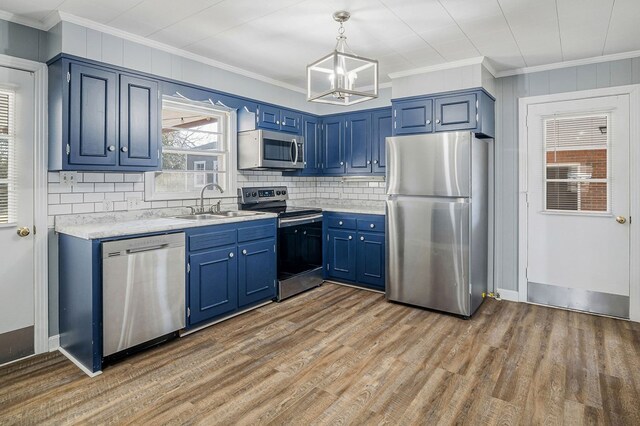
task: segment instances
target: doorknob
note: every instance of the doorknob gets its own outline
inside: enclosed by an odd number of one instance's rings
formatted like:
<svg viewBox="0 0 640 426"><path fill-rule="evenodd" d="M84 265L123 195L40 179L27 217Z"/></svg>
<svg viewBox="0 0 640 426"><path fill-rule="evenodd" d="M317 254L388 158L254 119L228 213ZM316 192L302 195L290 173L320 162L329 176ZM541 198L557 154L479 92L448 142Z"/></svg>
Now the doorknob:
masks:
<svg viewBox="0 0 640 426"><path fill-rule="evenodd" d="M617 216L616 219L617 222L621 224L627 223L626 222L626 218L622 216Z"/></svg>
<svg viewBox="0 0 640 426"><path fill-rule="evenodd" d="M21 237L25 237L29 235L30 235L30 229L27 227L20 227L19 229L18 227L17 234Z"/></svg>

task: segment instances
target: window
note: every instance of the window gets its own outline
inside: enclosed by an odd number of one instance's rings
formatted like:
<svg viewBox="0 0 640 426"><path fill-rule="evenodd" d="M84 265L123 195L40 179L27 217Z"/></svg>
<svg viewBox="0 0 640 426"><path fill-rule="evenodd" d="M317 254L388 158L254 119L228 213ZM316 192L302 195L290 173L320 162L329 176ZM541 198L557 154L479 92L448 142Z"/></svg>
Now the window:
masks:
<svg viewBox="0 0 640 426"><path fill-rule="evenodd" d="M0 225L14 223L16 219L16 196L15 150L14 110L15 96L14 92L0 88Z"/></svg>
<svg viewBox="0 0 640 426"><path fill-rule="evenodd" d="M205 103L165 97L162 106L162 172L148 172L145 181L145 199L156 200L198 198L203 186L210 183L216 183L224 189L224 196L235 196L236 189L235 136L236 120L235 111Z"/></svg>
<svg viewBox="0 0 640 426"><path fill-rule="evenodd" d="M604 114L575 117L555 117L544 120L545 144L545 205L547 211L580 212L609 212L609 206L609 116Z"/></svg>

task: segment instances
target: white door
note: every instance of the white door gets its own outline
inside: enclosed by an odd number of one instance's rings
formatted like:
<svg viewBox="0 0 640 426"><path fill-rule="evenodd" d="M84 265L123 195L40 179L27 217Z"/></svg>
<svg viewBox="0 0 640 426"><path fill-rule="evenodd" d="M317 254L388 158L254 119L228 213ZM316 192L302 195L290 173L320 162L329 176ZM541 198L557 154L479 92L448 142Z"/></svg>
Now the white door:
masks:
<svg viewBox="0 0 640 426"><path fill-rule="evenodd" d="M0 267L0 364L29 355L34 353L34 246L33 233L34 213L33 208L34 190L33 186L34 172L34 75L28 72L0 67ZM21 227L23 236L17 235Z"/></svg>
<svg viewBox="0 0 640 426"><path fill-rule="evenodd" d="M629 95L619 95L530 105L527 111L527 188L527 301L628 318L630 289L630 192Z"/></svg>

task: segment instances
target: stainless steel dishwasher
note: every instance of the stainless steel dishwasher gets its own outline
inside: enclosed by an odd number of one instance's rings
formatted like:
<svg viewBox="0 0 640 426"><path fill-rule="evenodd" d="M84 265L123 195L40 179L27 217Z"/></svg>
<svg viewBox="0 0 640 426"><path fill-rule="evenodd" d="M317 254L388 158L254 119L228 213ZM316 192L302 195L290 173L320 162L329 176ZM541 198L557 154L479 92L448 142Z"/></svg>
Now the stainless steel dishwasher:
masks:
<svg viewBox="0 0 640 426"><path fill-rule="evenodd" d="M107 356L185 328L185 233L171 234L106 242L102 244L103 274L103 356Z"/></svg>

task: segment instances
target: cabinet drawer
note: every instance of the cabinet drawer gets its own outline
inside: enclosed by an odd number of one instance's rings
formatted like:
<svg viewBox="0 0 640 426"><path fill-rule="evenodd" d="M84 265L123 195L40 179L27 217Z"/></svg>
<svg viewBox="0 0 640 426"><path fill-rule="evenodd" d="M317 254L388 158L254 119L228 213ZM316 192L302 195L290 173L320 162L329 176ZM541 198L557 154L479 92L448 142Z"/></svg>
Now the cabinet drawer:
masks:
<svg viewBox="0 0 640 426"><path fill-rule="evenodd" d="M211 232L204 232L200 234L188 235L188 247L189 251L194 251L234 244L236 243L236 230L223 230L225 231Z"/></svg>
<svg viewBox="0 0 640 426"><path fill-rule="evenodd" d="M351 229L356 230L356 219L354 218L330 217L327 220L328 227L332 228L347 229Z"/></svg>
<svg viewBox="0 0 640 426"><path fill-rule="evenodd" d="M360 230L372 232L384 232L385 226L384 218L371 218L367 219L357 219L357 229Z"/></svg>
<svg viewBox="0 0 640 426"><path fill-rule="evenodd" d="M275 228L273 224L268 225L251 226L239 229L238 230L238 242L243 242L262 239L270 237L275 237Z"/></svg>

